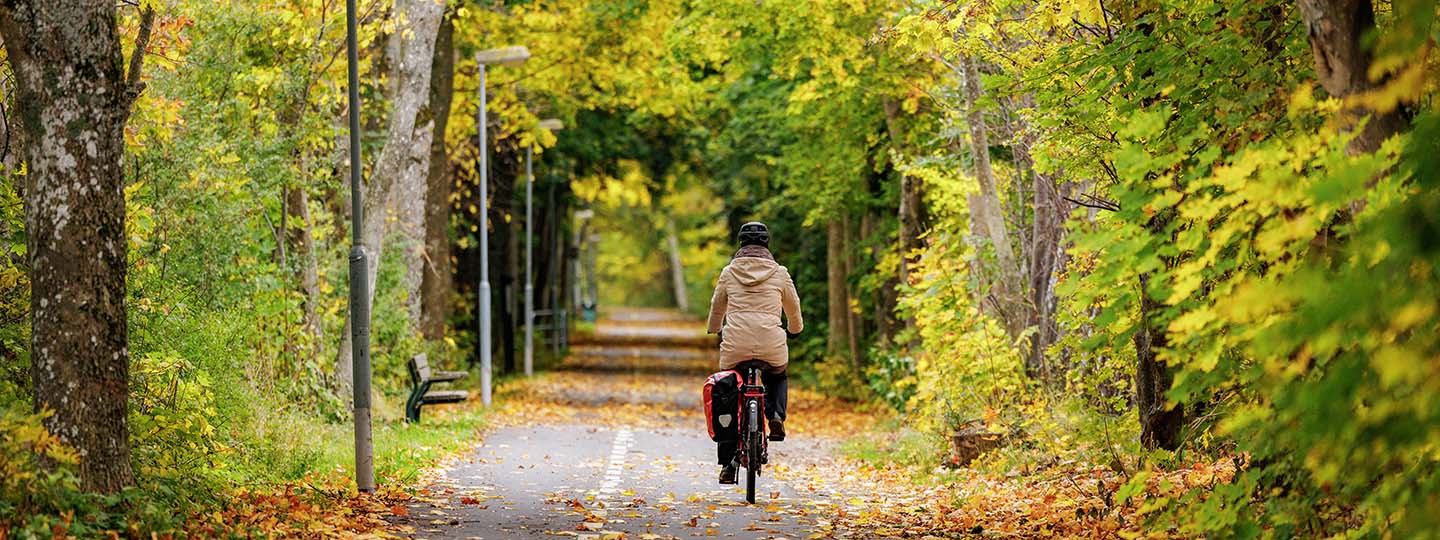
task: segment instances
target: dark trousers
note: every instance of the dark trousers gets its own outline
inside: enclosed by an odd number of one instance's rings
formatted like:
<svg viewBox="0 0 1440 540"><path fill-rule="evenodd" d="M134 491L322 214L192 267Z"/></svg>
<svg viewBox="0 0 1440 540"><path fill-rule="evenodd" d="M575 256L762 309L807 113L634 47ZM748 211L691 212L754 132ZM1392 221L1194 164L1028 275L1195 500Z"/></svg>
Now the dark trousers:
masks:
<svg viewBox="0 0 1440 540"><path fill-rule="evenodd" d="M786 419L786 410L788 403L788 372L772 373L762 370L761 380L765 388L765 412L768 419L783 421ZM718 464L727 465L732 462L738 449L738 441L717 442Z"/></svg>

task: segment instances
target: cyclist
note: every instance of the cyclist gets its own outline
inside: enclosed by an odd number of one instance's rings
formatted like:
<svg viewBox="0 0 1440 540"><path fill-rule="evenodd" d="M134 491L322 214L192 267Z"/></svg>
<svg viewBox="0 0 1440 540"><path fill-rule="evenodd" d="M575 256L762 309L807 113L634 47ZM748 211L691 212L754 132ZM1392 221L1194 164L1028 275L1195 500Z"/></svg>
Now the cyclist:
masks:
<svg viewBox="0 0 1440 540"><path fill-rule="evenodd" d="M767 227L758 221L742 225L738 234L739 249L720 274L712 300L707 332L720 334L720 369L727 370L747 361L756 360L767 365L762 371L762 382L766 389L765 410L770 430L769 441L784 441L788 383L787 373L788 355L787 337L804 330L798 294L788 270L777 263L768 248L770 235ZM721 466L720 484L737 483L737 470L733 464L738 442L719 442L718 459ZM788 330L781 325L782 311L788 325Z"/></svg>

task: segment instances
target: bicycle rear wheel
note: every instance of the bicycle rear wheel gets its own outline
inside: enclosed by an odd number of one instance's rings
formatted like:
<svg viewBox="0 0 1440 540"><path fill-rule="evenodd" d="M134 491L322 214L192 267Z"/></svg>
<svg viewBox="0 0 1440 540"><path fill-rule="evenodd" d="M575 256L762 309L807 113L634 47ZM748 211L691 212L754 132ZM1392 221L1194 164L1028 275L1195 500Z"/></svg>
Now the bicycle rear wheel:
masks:
<svg viewBox="0 0 1440 540"><path fill-rule="evenodd" d="M747 401L746 429L742 443L747 457L746 470L746 501L752 504L755 502L756 481L759 468L761 464L760 441L763 436L763 431L760 427L759 404L754 398Z"/></svg>
<svg viewBox="0 0 1440 540"><path fill-rule="evenodd" d="M757 476L760 465L759 436L754 433L749 433L746 442L747 446L746 450L749 457L746 469L746 499L748 503L755 504L755 497Z"/></svg>

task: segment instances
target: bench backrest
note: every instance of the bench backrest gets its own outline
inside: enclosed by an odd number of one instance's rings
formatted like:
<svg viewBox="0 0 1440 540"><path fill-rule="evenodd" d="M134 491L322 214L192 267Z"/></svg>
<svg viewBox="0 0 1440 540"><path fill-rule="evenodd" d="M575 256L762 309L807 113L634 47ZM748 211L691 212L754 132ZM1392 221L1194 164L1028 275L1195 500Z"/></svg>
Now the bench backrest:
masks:
<svg viewBox="0 0 1440 540"><path fill-rule="evenodd" d="M430 379L431 374L431 370L428 364L427 355L424 353L419 353L411 358L410 365L412 373L417 379L417 383Z"/></svg>

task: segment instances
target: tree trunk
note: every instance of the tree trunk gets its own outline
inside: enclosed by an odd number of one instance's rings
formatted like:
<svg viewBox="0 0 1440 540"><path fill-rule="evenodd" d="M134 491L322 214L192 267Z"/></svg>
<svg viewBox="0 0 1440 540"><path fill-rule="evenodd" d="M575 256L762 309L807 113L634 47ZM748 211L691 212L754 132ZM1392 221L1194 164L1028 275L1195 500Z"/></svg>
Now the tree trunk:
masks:
<svg viewBox="0 0 1440 540"><path fill-rule="evenodd" d="M1169 406L1165 393L1172 386L1174 374L1171 367L1159 361L1156 351L1167 346L1168 339L1164 328L1155 327L1155 313L1161 306L1149 296L1149 274L1142 274L1140 279L1141 297L1141 328L1133 336L1137 357L1137 363L1135 375L1136 401L1141 429L1140 440L1144 448L1174 450L1178 448L1180 441L1180 430L1184 421L1183 409L1179 406Z"/></svg>
<svg viewBox="0 0 1440 540"><path fill-rule="evenodd" d="M1021 258L1027 266L1029 314L1027 325L1034 330L1029 339L1025 370L1031 377L1048 383L1055 372L1047 363L1045 352L1057 339L1058 329L1055 319L1054 273L1063 265L1061 247L1064 236L1065 204L1062 198L1069 188L1056 180L1056 176L1042 174L1035 170L1030 148L1036 137L1021 120L1015 124L1019 132L1018 141L1011 148L1022 177L1028 177L1031 182L1033 215L1027 253ZM1033 108L1033 101L1027 96L1021 98L1020 106Z"/></svg>
<svg viewBox="0 0 1440 540"><path fill-rule="evenodd" d="M845 357L849 361L850 325L848 314L849 308L845 255L845 223L842 218L837 217L827 224L827 253L826 258L827 274L829 334L827 340L827 353L833 357Z"/></svg>
<svg viewBox="0 0 1440 540"><path fill-rule="evenodd" d="M569 285L567 268L568 238L566 217L570 215L568 191L569 182L552 183L549 191L547 208L549 216L547 223L549 242L542 251L545 255L548 277L546 281L547 301L542 304L551 311L552 321L559 325L560 311L568 311L570 307L567 294ZM552 346L558 353L560 344L558 339L552 342ZM551 333L551 339L555 339L555 334Z"/></svg>
<svg viewBox="0 0 1440 540"><path fill-rule="evenodd" d="M859 340L863 330L863 323L860 316L852 306L855 300L854 296L848 288L848 277L855 274L856 263L853 242L856 234L849 212L842 214L844 226L844 241L842 249L844 265L844 275L846 275L844 312L846 316L848 345L852 370L857 377L863 378L863 369L861 368L863 361L859 344Z"/></svg>
<svg viewBox="0 0 1440 540"><path fill-rule="evenodd" d="M1322 86L1333 96L1344 99L1373 90L1383 85L1385 81L1372 82L1368 75L1373 58L1363 40L1375 27L1375 16L1370 0L1298 0L1300 14L1307 28L1317 75ZM1404 112L1398 108L1383 112L1370 110L1352 102L1345 107L1346 123L1352 125L1365 116L1372 115L1369 122L1349 144L1347 150L1354 155L1375 152L1384 140L1405 129L1409 121Z"/></svg>
<svg viewBox="0 0 1440 540"><path fill-rule="evenodd" d="M288 190L286 202L286 214L294 218L299 224L287 226L287 243L293 247L298 260L297 276L305 299L303 321L304 331L311 336L312 340L308 345L310 351L309 355L313 360L322 336L322 329L319 317L319 305L321 298L318 276L318 262L315 252L313 238L313 223L308 206L308 194L304 187L296 186Z"/></svg>
<svg viewBox="0 0 1440 540"><path fill-rule="evenodd" d="M673 220L667 220L666 227L666 235L672 279L677 308L682 312L689 312L688 292L686 288L684 272L676 229Z"/></svg>
<svg viewBox="0 0 1440 540"><path fill-rule="evenodd" d="M875 322L869 331L873 332L872 343L889 345L892 341L894 334L900 324L894 317L899 298L897 289L899 282L895 276L891 275L875 291L872 298L871 312ZM878 204L868 207L861 221L858 238L865 240L873 238L884 219ZM871 184L877 184L885 178L878 174L873 177L878 181ZM877 185L872 187L872 194L879 190Z"/></svg>
<svg viewBox="0 0 1440 540"><path fill-rule="evenodd" d="M516 147L500 144L491 155L489 177L490 186L488 215L489 229L489 260L492 282L492 355L498 358L499 369L505 373L513 373L515 369L515 301L518 296L515 289L518 261L515 255L515 230L517 222L514 218L515 188L523 175L518 173L523 166L523 157ZM490 115L493 122L501 122L497 115Z"/></svg>
<svg viewBox="0 0 1440 540"><path fill-rule="evenodd" d="M31 363L35 409L54 411L45 421L45 427L79 452L80 479L87 490L110 493L134 484L127 419L128 359L125 298L127 260L123 160L125 150L123 132L134 99L143 87L139 80L140 54L131 59L128 81L124 72L115 1L105 0L47 2L15 0L0 4L0 32L15 76L16 114L26 134L21 150L29 172L24 178L25 218L30 269L32 318ZM154 12L147 9L142 18L137 50L144 50Z"/></svg>
<svg viewBox="0 0 1440 540"><path fill-rule="evenodd" d="M402 278L401 285L407 293L405 306L412 328L419 329L421 316L421 287L425 256L427 183L434 123L428 119L428 107L421 110L420 117L425 121L416 123L412 139L412 152L408 155L391 201L398 219L395 223L400 237L399 247L403 248L405 272Z"/></svg>
<svg viewBox="0 0 1440 540"><path fill-rule="evenodd" d="M899 283L909 285L911 270L917 262L919 250L923 248L920 238L923 228L924 215L923 184L920 178L902 174L898 216L898 233L897 246L900 253L898 272ZM898 153L904 150L903 138L898 125L898 105L892 100L887 99L884 103L887 127L892 146ZM915 320L913 316L902 321L906 329L915 329Z"/></svg>
<svg viewBox="0 0 1440 540"><path fill-rule="evenodd" d="M970 151L980 192L970 197L972 220L979 226L974 228L990 241L995 253L998 273L993 283L992 294L997 297L996 305L1012 339L1020 333L1027 318L1023 315L1017 291L1021 288L1020 271L1008 233L989 154L988 128L978 104L983 93L976 60L966 57L963 61L966 117L971 137Z"/></svg>
<svg viewBox="0 0 1440 540"><path fill-rule="evenodd" d="M536 311L552 309L554 299L553 289L555 282L555 275L552 269L554 259L555 239L555 185L551 184L543 187L544 199L537 207L539 218L535 226L537 243L534 249L533 269L535 273ZM541 191L543 183L537 182L535 188Z"/></svg>
<svg viewBox="0 0 1440 540"><path fill-rule="evenodd" d="M462 329L471 336L469 362L472 367L480 365L480 358L478 342L479 334L478 287L480 272L479 235L484 233L486 222L485 214L480 209L479 169L468 169L452 163L452 170L457 182L466 187L457 189L456 195L460 198L458 205L453 207L456 235L467 240L463 245L451 245L457 262L453 269L453 285L463 299L461 303L456 305L457 313L463 315L456 320L455 328ZM467 145L478 149L478 132L469 136Z"/></svg>
<svg viewBox="0 0 1440 540"><path fill-rule="evenodd" d="M452 204L450 200L453 182L449 174L449 160L445 135L454 94L454 64L455 52L453 43L454 25L450 15L442 19L437 35L431 76L430 97L433 125L425 200L425 252L421 291L421 316L420 329L427 340L444 338L453 290L449 229Z"/></svg>
<svg viewBox="0 0 1440 540"><path fill-rule="evenodd" d="M923 199L923 183L920 178L904 174L901 179L901 189L898 213L899 214L898 243L901 253L899 272L900 283L909 285L913 269L918 262L920 252L924 246L920 239L923 229L925 211ZM908 317L904 322L906 328L914 328L915 322L913 317Z"/></svg>
<svg viewBox="0 0 1440 540"><path fill-rule="evenodd" d="M1037 173L1032 170L1034 217L1032 223L1029 283L1031 309L1029 326L1035 329L1030 339L1026 370L1032 376L1048 382L1052 372L1046 362L1045 351L1056 339L1058 331L1054 318L1054 274L1060 263L1060 245L1063 235L1063 209L1057 185L1050 176Z"/></svg>
<svg viewBox="0 0 1440 540"><path fill-rule="evenodd" d="M392 106L385 143L377 159L364 189L364 222L362 226L362 240L367 258L367 273L371 289L372 308L379 263L383 255L383 244L392 190L413 153L416 119L428 95L430 72L436 35L444 8L443 3L432 0L396 0L395 12L398 22L389 39L387 55L393 61L389 78ZM347 389L352 381L350 323L348 316L336 365L337 382Z"/></svg>

